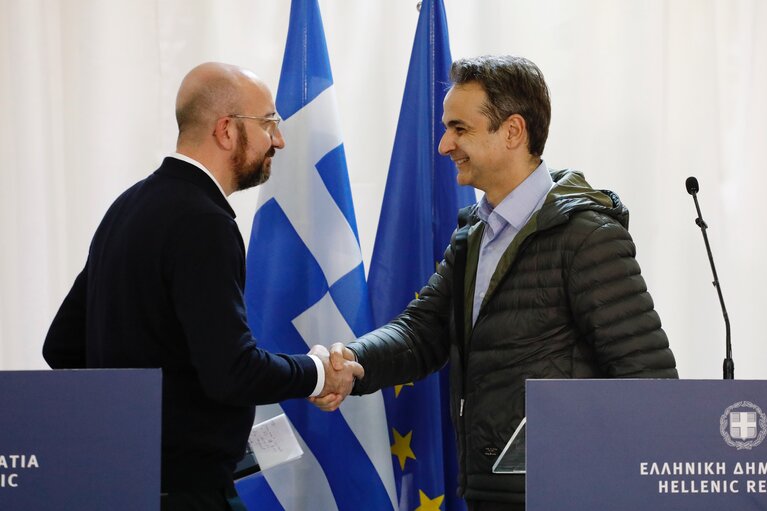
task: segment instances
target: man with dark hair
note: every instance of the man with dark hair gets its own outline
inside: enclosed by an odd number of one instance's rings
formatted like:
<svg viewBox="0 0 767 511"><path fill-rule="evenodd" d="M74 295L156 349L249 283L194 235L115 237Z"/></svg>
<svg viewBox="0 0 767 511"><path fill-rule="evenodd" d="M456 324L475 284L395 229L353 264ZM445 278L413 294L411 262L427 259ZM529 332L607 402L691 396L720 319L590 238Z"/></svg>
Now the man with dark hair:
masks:
<svg viewBox="0 0 767 511"><path fill-rule="evenodd" d="M467 501L470 511L524 510L524 476L492 473L491 468L524 415L525 380L545 378L676 378L675 360L635 258L635 248L628 231L628 211L613 192L593 190L578 171L548 169L542 158L550 120L549 92L540 69L526 58L489 56L455 61L451 70L452 86L444 101L443 123L446 128L438 150L455 161L459 184L474 186L486 193L480 202L459 212L459 225L437 270L413 302L390 323L344 346L338 342L330 349L333 364L356 359L365 369L365 378L357 380L352 393L365 394L381 388L420 379L450 362L452 417L457 435L459 463L459 492ZM335 409L345 396L336 394L312 399L321 409Z"/></svg>
<svg viewBox="0 0 767 511"><path fill-rule="evenodd" d="M162 511L244 510L232 483L236 462L243 457L257 405L329 393L349 393L355 376L364 374L357 363L346 364L340 371L332 370L327 350L317 345L309 356L273 354L258 348L247 324L243 294L245 278L245 249L227 197L234 192L260 184L269 178L272 157L284 144L271 92L253 72L227 64L205 63L189 72L180 86L175 107L179 129L177 152L167 157L157 171L124 192L109 209L95 233L86 264L52 322L42 353L52 368L162 368Z"/></svg>

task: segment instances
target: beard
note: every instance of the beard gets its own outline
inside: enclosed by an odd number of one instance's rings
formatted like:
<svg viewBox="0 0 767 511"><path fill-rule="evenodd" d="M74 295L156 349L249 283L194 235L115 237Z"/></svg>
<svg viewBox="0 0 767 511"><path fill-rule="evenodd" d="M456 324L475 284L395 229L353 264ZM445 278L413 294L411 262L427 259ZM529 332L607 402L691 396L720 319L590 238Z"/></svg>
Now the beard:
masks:
<svg viewBox="0 0 767 511"><path fill-rule="evenodd" d="M275 154L275 150L272 146L269 151L261 157L257 157L249 161L247 160L248 142L248 138L243 126L241 124L238 129L237 146L238 146L231 158L235 179L236 191L241 191L261 184L267 181L270 175L271 163L271 159L267 160Z"/></svg>

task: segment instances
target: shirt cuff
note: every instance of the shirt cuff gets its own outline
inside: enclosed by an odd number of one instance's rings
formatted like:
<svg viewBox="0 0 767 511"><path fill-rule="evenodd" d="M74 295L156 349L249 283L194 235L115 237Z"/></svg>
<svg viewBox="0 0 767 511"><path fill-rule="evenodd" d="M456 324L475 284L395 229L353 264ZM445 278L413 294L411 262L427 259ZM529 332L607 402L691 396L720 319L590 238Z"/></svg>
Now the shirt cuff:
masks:
<svg viewBox="0 0 767 511"><path fill-rule="evenodd" d="M324 387L325 381L325 374L324 367L320 358L314 355L307 355L314 361L317 371L317 383L313 391L309 397L314 397L318 396Z"/></svg>

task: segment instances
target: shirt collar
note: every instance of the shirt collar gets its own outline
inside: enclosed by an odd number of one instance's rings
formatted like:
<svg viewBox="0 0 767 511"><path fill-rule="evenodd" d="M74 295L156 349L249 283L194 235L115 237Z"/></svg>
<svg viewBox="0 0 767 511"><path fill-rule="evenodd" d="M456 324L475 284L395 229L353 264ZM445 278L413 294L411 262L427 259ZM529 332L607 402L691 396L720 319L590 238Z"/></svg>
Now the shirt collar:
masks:
<svg viewBox="0 0 767 511"><path fill-rule="evenodd" d="M477 213L481 220L485 222L496 235L507 223L518 231L524 226L532 215L541 207L546 196L553 185L553 182L545 162L542 160L540 165L521 183L511 192L494 208L487 201L484 195L480 201Z"/></svg>
<svg viewBox="0 0 767 511"><path fill-rule="evenodd" d="M186 162L195 166L204 172L215 184L224 197L229 204L228 198L219 182L215 178L211 172L202 164L196 160L190 157L177 152L173 152L169 156L182 161Z"/></svg>

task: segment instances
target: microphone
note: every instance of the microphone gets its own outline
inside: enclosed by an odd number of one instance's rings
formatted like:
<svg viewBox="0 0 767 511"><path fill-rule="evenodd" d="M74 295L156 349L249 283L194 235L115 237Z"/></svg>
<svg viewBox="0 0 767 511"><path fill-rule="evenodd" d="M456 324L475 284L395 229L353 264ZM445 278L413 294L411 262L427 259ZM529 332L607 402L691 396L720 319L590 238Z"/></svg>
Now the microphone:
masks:
<svg viewBox="0 0 767 511"><path fill-rule="evenodd" d="M687 191L693 198L698 216L694 222L700 227L704 240L714 279L712 283L717 291L726 327L726 356L723 363L723 379L734 379L734 363L732 357L732 353L730 331L730 324L716 270L706 230L708 226L703 220L697 197L699 190L699 185L698 180L692 176L687 178L685 183Z"/></svg>

